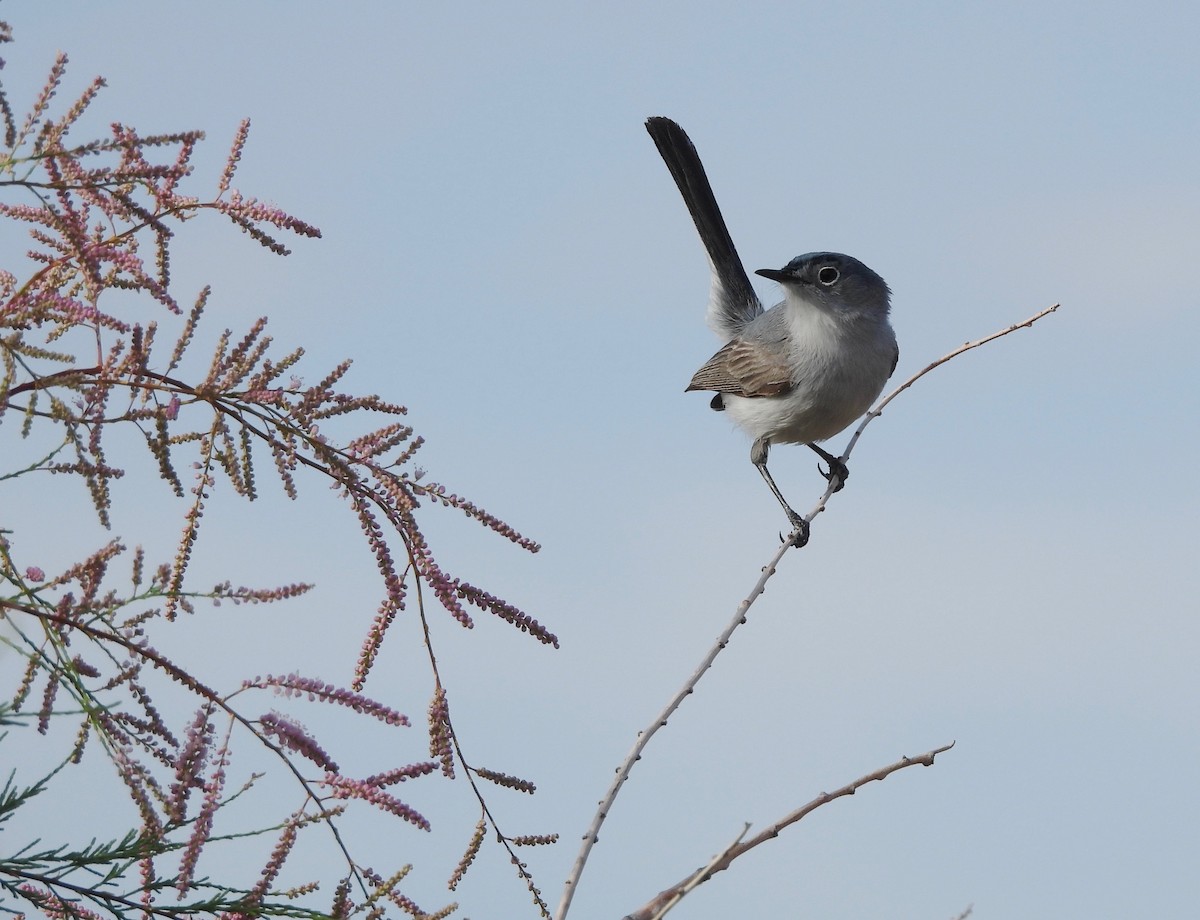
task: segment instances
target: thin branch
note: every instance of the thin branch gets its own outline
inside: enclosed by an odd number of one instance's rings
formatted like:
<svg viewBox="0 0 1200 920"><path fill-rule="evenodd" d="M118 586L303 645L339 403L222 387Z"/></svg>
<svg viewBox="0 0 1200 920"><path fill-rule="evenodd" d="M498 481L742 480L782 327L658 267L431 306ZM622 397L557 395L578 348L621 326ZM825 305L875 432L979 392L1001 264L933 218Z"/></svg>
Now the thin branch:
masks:
<svg viewBox="0 0 1200 920"><path fill-rule="evenodd" d="M903 757L898 761L859 778L832 792L822 794L769 826L754 837L729 847L702 869L660 893L640 909L626 916L623 920L658 920L685 895L719 872L728 868L738 858L755 847L778 836L784 828L799 821L820 807L842 797L852 795L860 788L869 783L882 780L893 773L914 765L932 766L937 755L946 752L954 746L952 742L915 757Z"/></svg>
<svg viewBox="0 0 1200 920"><path fill-rule="evenodd" d="M616 776L603 799L583 839L583 843L565 885L555 920L564 920L592 848L598 840L598 834L622 786L654 734L667 724L670 717L692 692L705 672L711 667L717 656L726 646L733 633L745 620L746 613L753 602L765 589L766 583L775 571L775 567L792 543L785 541L765 568L750 594L740 603L734 616L684 685L671 699L666 706L639 735L630 752L616 771Z"/></svg>
<svg viewBox="0 0 1200 920"><path fill-rule="evenodd" d="M675 887L670 894L664 893L665 898L661 895L655 900L662 900L661 904L654 913L651 920L660 920L693 889L703 883L716 870L716 866L739 845L751 827L751 823L746 823L741 831L731 844L719 853L705 866L698 870L690 877Z"/></svg>
<svg viewBox="0 0 1200 920"><path fill-rule="evenodd" d="M733 617L683 686L646 728L642 730L626 758L616 770L615 777L582 839L581 847L564 887L554 920L565 920L581 875L602 827L621 788L652 737L669 719L688 696L692 694L700 680L726 646L735 630L744 623L750 606L765 590L766 583L775 573L777 565L792 544L785 539L765 567L748 596L739 604ZM964 344L931 363L899 385L868 413L855 431L841 458L844 463L867 425L883 411L894 399L928 373L957 356L1017 330L1030 327L1037 321L1058 309L1059 304L1055 304L1022 321L990 335ZM821 498L805 518L809 523L823 510L834 492L834 483L830 482Z"/></svg>
<svg viewBox="0 0 1200 920"><path fill-rule="evenodd" d="M893 390L874 408L866 415L852 436L841 459L845 461L867 425L875 418L882 414L883 410L898 396L924 376L939 366L962 354L1023 328L1030 328L1034 323L1057 310L1061 304L1057 303L1040 311L1027 319L985 337L966 343L931 363L909 378Z"/></svg>
<svg viewBox="0 0 1200 920"><path fill-rule="evenodd" d="M935 369L962 354L1023 328L1030 328L1034 323L1057 310L1061 304L1056 304L1042 310L1023 321L981 338L967 342L932 362L911 376L891 391L872 409L865 415L853 434L839 459L845 463L867 426L882 414L884 409L903 392L911 387L920 379ZM835 492L835 484L831 481L820 499L810 512L805 516L805 520L811 523L814 518L824 510L830 498Z"/></svg>

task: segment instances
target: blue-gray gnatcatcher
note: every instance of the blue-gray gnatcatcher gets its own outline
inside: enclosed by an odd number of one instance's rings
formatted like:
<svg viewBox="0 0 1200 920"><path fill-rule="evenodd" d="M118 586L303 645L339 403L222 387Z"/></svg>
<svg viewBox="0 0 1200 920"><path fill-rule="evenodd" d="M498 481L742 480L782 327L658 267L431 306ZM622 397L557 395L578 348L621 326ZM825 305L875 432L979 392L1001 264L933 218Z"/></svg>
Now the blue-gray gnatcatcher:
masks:
<svg viewBox="0 0 1200 920"><path fill-rule="evenodd" d="M889 319L889 289L881 277L857 259L839 253L817 252L800 255L779 270L765 269L755 272L784 286L784 301L765 311L752 287L721 214L696 149L680 126L666 117L650 117L645 124L682 195L709 257L712 280L706 322L727 343L696 372L686 390L713 390L712 409L728 411L733 420L754 438L750 457L790 519L794 546L802 546L808 541L808 523L788 505L766 467L769 449L772 443L804 443L830 466L822 475L840 490L849 474L844 462L815 444L838 434L869 408L896 367L899 349Z"/></svg>

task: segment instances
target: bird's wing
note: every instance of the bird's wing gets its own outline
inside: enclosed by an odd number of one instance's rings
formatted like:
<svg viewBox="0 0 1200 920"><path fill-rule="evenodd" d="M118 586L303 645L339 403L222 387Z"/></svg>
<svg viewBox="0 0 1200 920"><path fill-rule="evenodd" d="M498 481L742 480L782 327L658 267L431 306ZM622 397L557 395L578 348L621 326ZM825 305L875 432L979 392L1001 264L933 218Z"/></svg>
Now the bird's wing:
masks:
<svg viewBox="0 0 1200 920"><path fill-rule="evenodd" d="M646 127L676 183L695 224L709 259L712 275L712 283L707 319L711 329L730 339L763 312L763 307L754 291L722 216L696 149L682 128L672 120L664 117L650 117L646 123Z"/></svg>
<svg viewBox="0 0 1200 920"><path fill-rule="evenodd" d="M789 392L793 386L785 353L763 344L735 338L717 352L709 361L696 372L686 390L708 390L728 394L749 397L779 396Z"/></svg>

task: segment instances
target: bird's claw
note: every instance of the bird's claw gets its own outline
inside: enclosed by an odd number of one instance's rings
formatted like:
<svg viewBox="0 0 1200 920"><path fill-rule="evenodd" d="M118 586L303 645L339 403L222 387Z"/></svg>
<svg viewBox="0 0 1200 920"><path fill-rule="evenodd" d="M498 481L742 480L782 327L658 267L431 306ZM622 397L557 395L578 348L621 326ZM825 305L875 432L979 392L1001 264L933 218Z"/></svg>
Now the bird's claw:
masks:
<svg viewBox="0 0 1200 920"><path fill-rule="evenodd" d="M848 468L846 464L835 458L829 460L829 470L823 469L819 462L817 468L821 476L831 483L836 479L836 483L833 489L834 493L842 490L848 478Z"/></svg>
<svg viewBox="0 0 1200 920"><path fill-rule="evenodd" d="M794 529L787 539L794 548L802 548L807 544L810 534L810 527L809 522L798 516L792 520ZM781 543L784 539L782 533L780 536Z"/></svg>

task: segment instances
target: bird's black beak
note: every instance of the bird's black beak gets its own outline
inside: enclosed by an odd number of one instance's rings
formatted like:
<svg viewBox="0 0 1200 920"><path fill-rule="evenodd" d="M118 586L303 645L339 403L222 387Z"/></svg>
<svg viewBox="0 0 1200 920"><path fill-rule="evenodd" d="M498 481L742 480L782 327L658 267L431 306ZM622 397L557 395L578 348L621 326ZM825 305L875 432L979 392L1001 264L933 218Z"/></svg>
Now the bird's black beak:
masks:
<svg viewBox="0 0 1200 920"><path fill-rule="evenodd" d="M768 269L755 270L755 274L782 283L795 283L803 280L800 276L792 272L784 270Z"/></svg>

